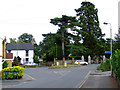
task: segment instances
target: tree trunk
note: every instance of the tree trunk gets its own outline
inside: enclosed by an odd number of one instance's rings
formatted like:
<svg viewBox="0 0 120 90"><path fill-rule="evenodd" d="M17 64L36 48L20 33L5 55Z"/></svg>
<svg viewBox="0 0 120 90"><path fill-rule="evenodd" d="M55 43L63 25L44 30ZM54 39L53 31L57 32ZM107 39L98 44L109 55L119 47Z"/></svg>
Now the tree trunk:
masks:
<svg viewBox="0 0 120 90"><path fill-rule="evenodd" d="M64 32L62 32L62 38L63 38L62 43L62 47L63 59L64 57Z"/></svg>

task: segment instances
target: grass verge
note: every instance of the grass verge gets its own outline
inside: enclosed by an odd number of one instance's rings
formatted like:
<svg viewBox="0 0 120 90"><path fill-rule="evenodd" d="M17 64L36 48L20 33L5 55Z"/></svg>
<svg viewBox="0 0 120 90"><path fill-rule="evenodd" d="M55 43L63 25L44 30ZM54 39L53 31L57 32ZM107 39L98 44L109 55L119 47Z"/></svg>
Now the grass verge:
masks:
<svg viewBox="0 0 120 90"><path fill-rule="evenodd" d="M49 69L53 69L60 68L65 68L78 67L82 67L84 65L67 65L66 67L63 65L55 66L57 65L53 66L50 66Z"/></svg>

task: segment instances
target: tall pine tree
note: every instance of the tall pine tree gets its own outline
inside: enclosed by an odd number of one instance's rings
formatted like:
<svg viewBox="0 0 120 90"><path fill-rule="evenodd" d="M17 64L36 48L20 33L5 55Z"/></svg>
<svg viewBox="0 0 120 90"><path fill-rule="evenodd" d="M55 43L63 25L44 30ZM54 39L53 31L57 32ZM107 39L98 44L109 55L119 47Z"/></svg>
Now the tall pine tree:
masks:
<svg viewBox="0 0 120 90"><path fill-rule="evenodd" d="M65 50L65 46L66 46L65 43L65 41L68 45L69 43L69 42L68 38L69 34L67 30L67 29L72 27L73 25L73 21L74 23L76 19L75 18L75 17L63 15L62 16L61 18L56 17L58 18L51 19L50 23L51 23L58 26L59 28L57 32L58 36L59 35L61 34L62 44L62 51L63 57L64 59L66 55ZM66 48L67 48L68 47L66 47ZM67 51L66 50L66 52L67 52Z"/></svg>
<svg viewBox="0 0 120 90"><path fill-rule="evenodd" d="M90 2L84 1L86 2L82 2L81 5L81 7L77 9L75 9L75 10L77 14L76 14L77 16L78 24L76 24L77 28L76 31L81 34L81 39L82 37L83 44L87 49L87 50L84 54L88 56L89 55L93 56L92 57L96 55L99 55L104 53L104 45L103 47L104 39L102 38L104 35L104 33L103 35L99 26L99 21L98 16L97 12L98 14L98 9L96 9L94 4Z"/></svg>

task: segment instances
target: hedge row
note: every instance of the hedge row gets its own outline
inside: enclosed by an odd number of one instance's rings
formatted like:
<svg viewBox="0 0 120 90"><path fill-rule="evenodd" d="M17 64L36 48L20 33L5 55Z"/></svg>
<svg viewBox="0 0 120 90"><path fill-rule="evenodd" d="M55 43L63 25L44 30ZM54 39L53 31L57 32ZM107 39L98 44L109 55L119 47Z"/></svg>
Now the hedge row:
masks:
<svg viewBox="0 0 120 90"><path fill-rule="evenodd" d="M24 72L24 68L19 66L15 66L13 67L9 67L2 69L2 75L3 79L19 79L23 77L24 73L22 72Z"/></svg>
<svg viewBox="0 0 120 90"><path fill-rule="evenodd" d="M105 62L100 64L100 66L98 66L97 70L108 71L110 71L111 66L110 63L110 59L106 59Z"/></svg>
<svg viewBox="0 0 120 90"><path fill-rule="evenodd" d="M115 52L114 56L113 54L112 63L112 68L118 79L120 80L120 50L117 49Z"/></svg>

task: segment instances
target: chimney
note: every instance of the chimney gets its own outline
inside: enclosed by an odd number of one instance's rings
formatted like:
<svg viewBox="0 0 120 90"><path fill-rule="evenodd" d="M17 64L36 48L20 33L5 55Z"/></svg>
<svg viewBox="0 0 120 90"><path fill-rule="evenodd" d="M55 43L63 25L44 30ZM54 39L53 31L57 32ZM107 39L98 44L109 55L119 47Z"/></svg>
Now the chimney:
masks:
<svg viewBox="0 0 120 90"><path fill-rule="evenodd" d="M34 45L34 38L32 36L32 45Z"/></svg>

